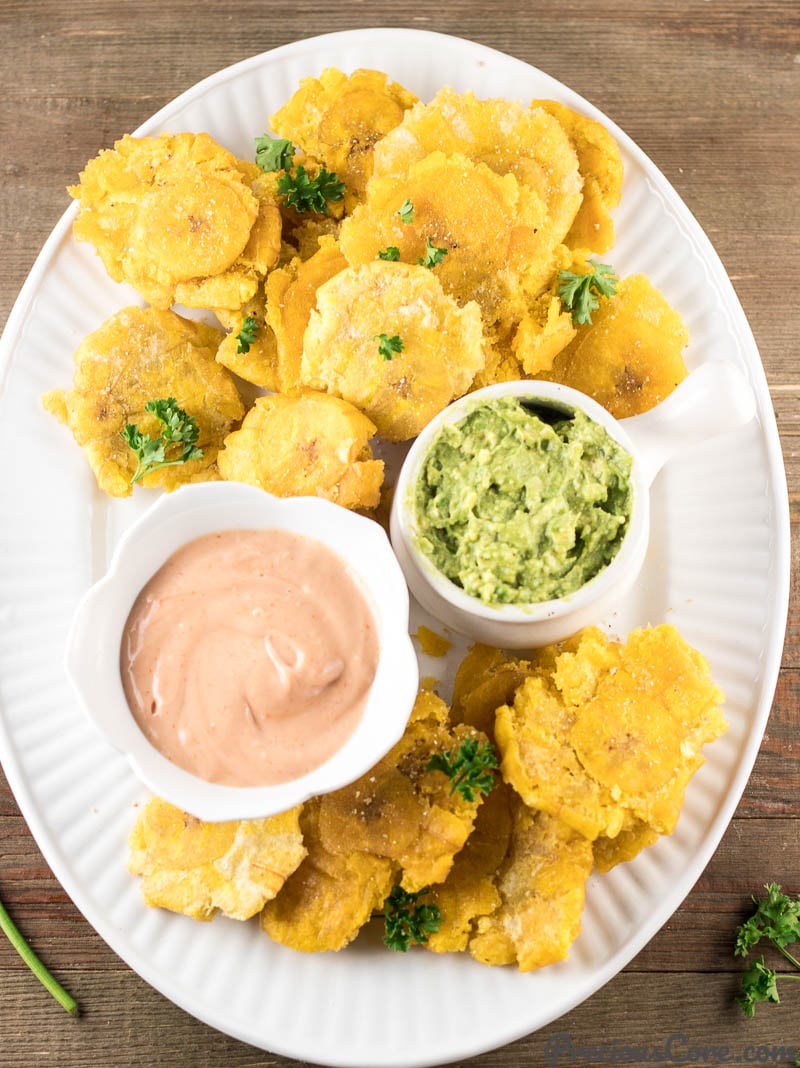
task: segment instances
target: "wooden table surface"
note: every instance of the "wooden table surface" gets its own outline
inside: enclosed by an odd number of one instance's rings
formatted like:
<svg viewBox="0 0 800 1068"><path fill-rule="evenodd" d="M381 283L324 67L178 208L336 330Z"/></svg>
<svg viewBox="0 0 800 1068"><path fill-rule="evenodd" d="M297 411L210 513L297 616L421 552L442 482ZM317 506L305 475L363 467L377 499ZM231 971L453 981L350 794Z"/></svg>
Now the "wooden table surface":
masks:
<svg viewBox="0 0 800 1068"><path fill-rule="evenodd" d="M50 0L1 0L0 116L3 196L0 202L0 324L4 321L47 234L68 204L64 186L75 179L84 162L195 82L230 63L305 36L368 26L422 27L473 39L536 65L584 95L620 124L666 174L712 240L740 297L762 355L783 442L794 530L798 518L800 406L800 300L800 210L797 184L800 171L800 5L795 2L607 0L599 4L569 0L446 0L434 5L397 0L296 0L291 6L267 0L230 0L208 5L180 0L83 1L76 6ZM727 1046L742 1059L750 1046L800 1044L800 989L789 988L780 1007L765 1006L748 1022L733 1002L741 965L732 955L733 930L747 912L749 896L770 878L800 891L800 614L794 589L781 673L771 719L748 787L720 847L682 907L622 973L583 1005L533 1036L469 1062L499 1068L544 1065L548 1038L567 1032L575 1044L663 1045L674 1033L688 1036L685 1045ZM0 776L0 896L35 949L80 1002L83 1015L75 1021L63 1014L0 937L0 1062L5 1068L111 1066L268 1066L296 1063L248 1047L198 1022L148 987L96 935L50 873L2 776ZM605 1063L621 1063L623 1055L605 1054Z"/></svg>

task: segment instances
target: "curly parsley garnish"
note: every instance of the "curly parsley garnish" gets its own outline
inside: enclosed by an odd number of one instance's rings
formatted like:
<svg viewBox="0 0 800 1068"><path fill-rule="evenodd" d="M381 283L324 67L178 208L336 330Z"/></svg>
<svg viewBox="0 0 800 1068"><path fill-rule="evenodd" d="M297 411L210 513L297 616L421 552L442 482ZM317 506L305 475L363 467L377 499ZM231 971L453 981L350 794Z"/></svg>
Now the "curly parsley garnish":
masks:
<svg viewBox="0 0 800 1068"><path fill-rule="evenodd" d="M371 340L379 340L378 350L384 361L388 361L392 360L394 355L403 351L404 345L400 335L394 335L390 336L385 333L374 335Z"/></svg>
<svg viewBox="0 0 800 1068"><path fill-rule="evenodd" d="M473 802L476 798L476 794L487 795L496 785L495 771L499 766L496 750L490 742L479 743L475 738L466 738L456 751L445 750L430 757L426 770L439 770L451 779L451 794L458 792L466 802Z"/></svg>
<svg viewBox="0 0 800 1068"><path fill-rule="evenodd" d="M753 1018L757 1004L763 1002L780 1003L776 982L785 979L800 980L800 961L786 949L787 944L800 943L800 894L794 899L783 893L780 885L773 882L765 885L768 897L760 899L754 896L753 901L757 907L753 915L737 929L734 955L745 957L764 937L796 969L796 973L780 973L766 966L763 956L751 962L741 976L741 990L737 1000L747 1017Z"/></svg>
<svg viewBox="0 0 800 1068"><path fill-rule="evenodd" d="M295 150L292 141L280 138L274 138L265 134L255 138L256 152L256 163L264 172L272 172L278 170L288 170L292 164Z"/></svg>
<svg viewBox="0 0 800 1068"><path fill-rule="evenodd" d="M408 198L406 198L397 213L404 224L409 224L413 222L414 212L414 207L412 201Z"/></svg>
<svg viewBox="0 0 800 1068"><path fill-rule="evenodd" d="M328 204L342 200L345 192L345 184L338 179L337 175L322 168L312 180L303 165L298 165L294 174L286 173L278 180L277 192L284 196L287 205L295 209L298 213L311 212L324 215L328 215Z"/></svg>
<svg viewBox="0 0 800 1068"><path fill-rule="evenodd" d="M563 309L571 312L573 321L577 325L592 324L591 314L600 307L599 296L608 297L615 295L618 278L611 266L590 259L588 263L591 269L586 273L575 273L564 270L559 272L558 279L562 284L557 288Z"/></svg>
<svg viewBox="0 0 800 1068"><path fill-rule="evenodd" d="M131 480L132 484L149 474L164 467L185 463L190 460L202 458L204 452L196 447L199 431L195 420L179 407L175 398L152 400L145 404L145 411L154 415L164 425L159 437L153 438L140 432L137 425L128 424L120 434L137 456L138 466ZM180 455L167 458L167 451L178 445L183 445Z"/></svg>
<svg viewBox="0 0 800 1068"><path fill-rule="evenodd" d="M385 261L400 261L400 249L396 246L387 246L387 248L378 252L378 258Z"/></svg>
<svg viewBox="0 0 800 1068"><path fill-rule="evenodd" d="M397 884L385 901L384 908L385 933L383 941L389 948L401 952L406 952L412 944L425 944L428 940L429 935L437 932L441 925L441 912L436 904L418 904L418 899L429 891L428 886L412 894L404 890Z"/></svg>
<svg viewBox="0 0 800 1068"><path fill-rule="evenodd" d="M445 247L440 247L436 246L431 242L430 238L426 238L426 245L425 256L418 259L418 264L431 269L442 262L445 255L447 255L449 250Z"/></svg>
<svg viewBox="0 0 800 1068"><path fill-rule="evenodd" d="M244 354L248 353L251 345L255 342L259 329L259 324L255 318L251 316L246 316L243 321L242 326L239 332L236 336L237 342L237 354Z"/></svg>

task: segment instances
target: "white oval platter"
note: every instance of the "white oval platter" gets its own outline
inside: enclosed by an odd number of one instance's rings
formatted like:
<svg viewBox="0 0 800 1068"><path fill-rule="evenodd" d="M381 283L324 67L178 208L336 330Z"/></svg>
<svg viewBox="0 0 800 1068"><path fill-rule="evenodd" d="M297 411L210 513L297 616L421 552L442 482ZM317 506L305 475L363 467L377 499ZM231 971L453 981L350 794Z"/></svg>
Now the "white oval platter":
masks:
<svg viewBox="0 0 800 1068"><path fill-rule="evenodd" d="M690 331L689 367L711 359L730 361L745 373L756 394L759 420L669 464L653 487L653 539L641 580L604 623L620 634L637 625L671 622L704 653L727 696L728 734L708 749L706 764L690 784L678 829L632 862L589 880L582 932L566 962L531 974L479 965L464 955L438 956L419 949L402 956L384 950L374 926L340 954L301 955L272 943L251 924L219 919L209 926L143 906L137 881L125 871L126 838L145 795L123 758L97 736L78 708L63 671L64 642L73 608L87 587L104 572L113 544L152 497L140 490L127 502L102 499L79 449L39 405L42 392L71 382L71 356L80 340L114 311L140 298L107 278L93 250L70 236L75 205L66 211L35 264L9 319L0 348L0 513L0 758L23 813L54 873L93 927L133 969L175 1003L222 1031L262 1048L316 1063L360 1068L434 1065L492 1049L543 1026L587 998L629 962L677 908L714 852L745 786L766 724L779 669L788 602L789 547L787 490L776 426L759 354L735 292L708 239L669 183L622 131L560 82L518 60L465 40L414 30L367 29L311 38L247 60L202 81L146 122L137 133L206 130L236 154L252 159L254 138L305 77L327 68L377 67L427 100L444 84L484 97L555 98L606 123L621 145L626 173L615 248L604 257L622 274L644 271L681 313ZM422 671L441 674L441 664L430 660Z"/></svg>

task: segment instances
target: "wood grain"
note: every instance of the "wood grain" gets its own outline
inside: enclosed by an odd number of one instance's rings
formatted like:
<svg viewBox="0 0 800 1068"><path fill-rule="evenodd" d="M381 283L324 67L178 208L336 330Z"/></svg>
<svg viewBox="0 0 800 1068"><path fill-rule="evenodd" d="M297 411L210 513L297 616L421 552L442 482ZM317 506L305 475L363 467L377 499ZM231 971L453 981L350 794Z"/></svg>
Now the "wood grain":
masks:
<svg viewBox="0 0 800 1068"><path fill-rule="evenodd" d="M800 995L788 990L781 1008L762 1007L754 1021L746 1021L732 1001L741 964L731 956L732 931L747 912L749 897L768 878L800 891L800 612L797 526L800 521L800 309L795 280L800 274L800 139L797 128L800 75L800 4L779 2L672 2L610 0L599 6L571 0L509 0L496 8L476 0L450 0L443 4L299 0L290 5L253 0L204 5L177 0L130 0L125 4L86 0L72 7L51 0L1 1L0 16L4 60L0 68L0 182L0 322L4 322L38 251L69 200L65 191L87 159L201 78L239 59L317 33L372 26L418 27L470 38L529 61L585 95L623 127L665 173L711 238L743 303L764 361L784 450L793 529L793 587L783 664L770 722L747 790L719 849L681 908L625 971L582 1006L536 1034L467 1063L500 1068L547 1064L548 1040L565 1033L576 1043L659 1044L682 1032L693 1045L728 1045L735 1055L760 1044L800 1045ZM128 969L90 928L49 872L4 781L0 776L0 896L45 961L81 1002L83 1016L70 1021L31 977L6 942L0 939L0 1062L4 1068L49 1064L64 1068L166 1064L171 1068L288 1065L295 1062L252 1049L201 1024L161 997ZM601 1064L601 1053L572 1063Z"/></svg>

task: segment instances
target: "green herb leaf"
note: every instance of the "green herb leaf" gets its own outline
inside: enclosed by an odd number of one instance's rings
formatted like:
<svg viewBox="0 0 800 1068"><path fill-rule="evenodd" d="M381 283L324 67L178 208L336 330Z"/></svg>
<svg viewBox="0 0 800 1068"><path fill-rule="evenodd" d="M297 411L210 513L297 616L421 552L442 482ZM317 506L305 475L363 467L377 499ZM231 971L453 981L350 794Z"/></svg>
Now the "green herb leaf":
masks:
<svg viewBox="0 0 800 1068"><path fill-rule="evenodd" d="M288 170L292 165L295 149L291 141L280 138L274 138L265 134L255 138L256 152L256 162L260 168L266 172L272 172L278 170Z"/></svg>
<svg viewBox="0 0 800 1068"><path fill-rule="evenodd" d="M385 361L392 360L394 355L403 351L404 345L400 335L395 335L389 336L386 332L372 336L371 340L379 340L378 351Z"/></svg>
<svg viewBox="0 0 800 1068"><path fill-rule="evenodd" d="M412 201L408 198L406 198L398 211L398 214L404 224L409 224L413 222L414 212L414 207Z"/></svg>
<svg viewBox="0 0 800 1068"><path fill-rule="evenodd" d="M138 466L131 480L132 484L158 469L184 463L190 460L202 458L204 452L196 447L199 431L195 420L179 407L175 398L153 400L145 403L145 411L155 415L164 428L156 439L140 432L137 425L128 424L120 434L137 455ZM167 451L174 445L183 445L180 455L167 459Z"/></svg>
<svg viewBox="0 0 800 1068"><path fill-rule="evenodd" d="M476 798L476 794L487 795L496 785L495 771L499 766L496 750L490 742L479 743L475 738L466 738L455 752L448 750L432 755L427 765L427 770L439 770L451 779L451 794L458 792L468 802L473 802Z"/></svg>
<svg viewBox="0 0 800 1068"><path fill-rule="evenodd" d="M344 196L345 184L338 179L337 175L322 168L314 179L309 178L304 166L299 164L294 174L286 173L278 180L277 192L284 196L287 205L294 208L298 213L311 212L324 215L328 214L328 203L340 201Z"/></svg>
<svg viewBox="0 0 800 1068"><path fill-rule="evenodd" d="M426 238L426 249L425 256L418 259L418 264L431 269L442 262L445 255L447 255L449 250L445 247L439 247L434 245L430 240L430 238Z"/></svg>
<svg viewBox="0 0 800 1068"><path fill-rule="evenodd" d="M251 345L255 342L259 329L259 324L255 318L251 316L246 316L243 321L242 327L236 336L237 340L237 354L244 354L248 353Z"/></svg>
<svg viewBox="0 0 800 1068"><path fill-rule="evenodd" d="M55 999L70 1015L79 1016L78 1004L54 978L22 936L1 902L0 903L0 928L6 935L14 948L36 977Z"/></svg>
<svg viewBox="0 0 800 1068"><path fill-rule="evenodd" d="M586 273L578 274L563 270L559 272L558 279L562 283L557 290L564 310L571 311L573 321L576 325L591 324L592 320L591 315L600 305L599 296L608 297L615 295L618 279L611 266L589 259L590 270Z"/></svg>
<svg viewBox="0 0 800 1068"><path fill-rule="evenodd" d="M400 261L400 251L398 247L394 246L388 246L387 248L378 252L378 258L385 261Z"/></svg>
<svg viewBox="0 0 800 1068"><path fill-rule="evenodd" d="M773 882L765 885L767 896L763 898L752 897L756 908L753 915L737 928L734 952L738 956L746 957L752 948L765 938L797 971L791 973L779 973L767 967L763 956L751 962L741 976L741 990L736 999L748 1017L754 1017L756 1005L761 1002L780 1003L776 982L786 979L800 980L800 961L786 949L787 945L800 941L800 894L794 899L783 892L779 884Z"/></svg>
<svg viewBox="0 0 800 1068"><path fill-rule="evenodd" d="M418 899L429 891L428 886L414 893L406 892L397 884L384 903L385 934L383 941L389 948L401 952L406 952L412 944L424 944L428 941L429 935L437 932L441 925L441 912L436 904L418 904Z"/></svg>
<svg viewBox="0 0 800 1068"><path fill-rule="evenodd" d="M773 883L765 884L766 898L752 897L757 910L746 922L737 928L735 951L736 956L747 956L748 952L763 938L768 938L778 949L783 949L791 943L800 942L800 895L794 899L783 893L779 884Z"/></svg>
<svg viewBox="0 0 800 1068"><path fill-rule="evenodd" d="M777 1005L780 1001L777 988L777 972L765 966L763 956L751 963L741 977L741 992L736 999L748 1018L752 1018L755 1013L755 1006L762 1002L771 1002Z"/></svg>

